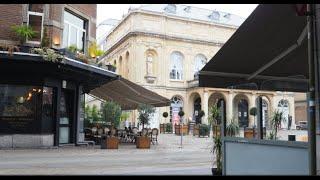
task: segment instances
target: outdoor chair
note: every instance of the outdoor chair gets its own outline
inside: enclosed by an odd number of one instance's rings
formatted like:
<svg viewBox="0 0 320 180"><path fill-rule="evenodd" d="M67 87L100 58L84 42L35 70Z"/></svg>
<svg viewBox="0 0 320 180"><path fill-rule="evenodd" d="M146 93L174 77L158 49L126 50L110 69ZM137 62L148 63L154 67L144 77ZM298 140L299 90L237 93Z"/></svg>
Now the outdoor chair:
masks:
<svg viewBox="0 0 320 180"><path fill-rule="evenodd" d="M136 142L136 138L138 135L138 129L139 128L135 127L133 128L132 129L132 134L130 135L131 141L132 142L136 143L134 142Z"/></svg>
<svg viewBox="0 0 320 180"><path fill-rule="evenodd" d="M158 131L159 132L157 128L153 128L152 131L151 136L151 140L152 144L155 144L155 141L158 145L157 137L158 135Z"/></svg>
<svg viewBox="0 0 320 180"><path fill-rule="evenodd" d="M110 131L109 128L105 127L107 128L104 128L104 134L108 135L109 131Z"/></svg>

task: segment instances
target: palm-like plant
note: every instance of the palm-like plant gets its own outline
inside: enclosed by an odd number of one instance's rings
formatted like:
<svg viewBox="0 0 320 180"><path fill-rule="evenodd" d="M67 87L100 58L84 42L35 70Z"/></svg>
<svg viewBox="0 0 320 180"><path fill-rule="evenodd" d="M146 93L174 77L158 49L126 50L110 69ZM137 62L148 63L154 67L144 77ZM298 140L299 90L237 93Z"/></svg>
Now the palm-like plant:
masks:
<svg viewBox="0 0 320 180"><path fill-rule="evenodd" d="M12 30L15 32L19 39L21 45L22 45L27 41L25 40L30 39L36 36L36 32L34 31L33 30L31 26L27 25L21 25L19 26L14 26L13 25Z"/></svg>
<svg viewBox="0 0 320 180"><path fill-rule="evenodd" d="M222 173L222 143L221 138L220 136L216 136L215 138L214 136L214 141L213 154L217 155L216 156L215 163L217 166L217 173L220 174Z"/></svg>
<svg viewBox="0 0 320 180"><path fill-rule="evenodd" d="M284 116L282 111L276 110L273 114L273 115L270 122L273 129L272 131L274 131L273 134L274 136L273 137L275 141L277 138L277 134L278 130L281 126L281 123L286 121L286 120L285 116Z"/></svg>
<svg viewBox="0 0 320 180"><path fill-rule="evenodd" d="M230 123L226 128L226 133L228 136L232 136L233 137L238 135L240 131L240 128L237 122L236 123L234 118L232 118Z"/></svg>
<svg viewBox="0 0 320 180"><path fill-rule="evenodd" d="M217 120L218 116L220 115L219 108L218 109L217 104L215 104L209 108L209 123L211 124L216 123L214 124L219 124Z"/></svg>

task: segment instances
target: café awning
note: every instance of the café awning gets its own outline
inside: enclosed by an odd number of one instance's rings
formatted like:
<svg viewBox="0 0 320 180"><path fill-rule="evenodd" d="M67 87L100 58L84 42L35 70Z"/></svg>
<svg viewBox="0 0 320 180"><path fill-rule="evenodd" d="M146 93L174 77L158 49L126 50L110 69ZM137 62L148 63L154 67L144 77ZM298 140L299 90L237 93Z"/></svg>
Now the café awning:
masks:
<svg viewBox="0 0 320 180"><path fill-rule="evenodd" d="M114 80L103 85L90 91L89 95L90 94L103 100L112 100L116 102L121 105L122 109L127 110L137 109L139 104L147 104L151 105L155 107L170 106L170 100L164 97L163 97L156 93L130 81L121 77L117 78L119 79Z"/></svg>
<svg viewBox="0 0 320 180"><path fill-rule="evenodd" d="M231 88L271 90L302 92L307 91L308 85L307 26L306 16L298 16L294 5L286 4L264 4L258 6L224 45L200 72L199 79L199 86L204 87Z"/></svg>

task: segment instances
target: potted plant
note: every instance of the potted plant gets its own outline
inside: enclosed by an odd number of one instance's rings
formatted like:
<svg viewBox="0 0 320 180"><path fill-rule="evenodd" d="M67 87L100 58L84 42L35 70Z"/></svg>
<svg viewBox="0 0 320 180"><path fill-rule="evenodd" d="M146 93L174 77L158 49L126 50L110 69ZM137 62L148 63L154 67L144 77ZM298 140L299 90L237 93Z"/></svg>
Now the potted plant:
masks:
<svg viewBox="0 0 320 180"><path fill-rule="evenodd" d="M111 131L110 136L107 136L105 142L101 142L104 143L105 143L105 147L108 149L118 149L119 140L116 136L116 130L115 128L119 126L121 114L121 109L120 105L115 102L111 101L108 101L104 103L102 109L101 108L102 122L103 120L106 124L110 123L111 125Z"/></svg>
<svg viewBox="0 0 320 180"><path fill-rule="evenodd" d="M252 107L249 111L249 114L253 116L254 116L254 123L253 128L246 128L244 132L244 137L251 138L253 138L255 136L256 120L257 113L257 109L256 107Z"/></svg>
<svg viewBox="0 0 320 180"><path fill-rule="evenodd" d="M226 130L227 137L228 136L234 137L238 135L240 131L240 128L238 124L235 120L236 119L232 118L230 123L231 124L227 125Z"/></svg>
<svg viewBox="0 0 320 180"><path fill-rule="evenodd" d="M209 138L210 129L210 125L202 124L200 124L199 131L199 137L203 137L208 136Z"/></svg>
<svg viewBox="0 0 320 180"><path fill-rule="evenodd" d="M270 122L271 124L272 130L271 137L275 140L277 139L277 135L278 131L281 126L281 123L286 121L286 120L285 116L284 116L282 111L277 110L275 111L274 112Z"/></svg>
<svg viewBox="0 0 320 180"><path fill-rule="evenodd" d="M160 133L163 132L165 132L165 124L160 124ZM163 112L162 116L166 119L168 117L168 113L167 112Z"/></svg>
<svg viewBox="0 0 320 180"><path fill-rule="evenodd" d="M99 48L96 42L94 41L95 42L90 42L88 49L89 54L91 58L95 58L94 59L99 57L99 56L103 55L104 51L103 53L103 50L99 49Z"/></svg>
<svg viewBox="0 0 320 180"><path fill-rule="evenodd" d="M215 104L209 108L209 119L210 129L211 127L213 132L213 136L221 135L220 134L220 126L221 122L220 121L218 118L220 114L219 108L218 108L217 104Z"/></svg>
<svg viewBox="0 0 320 180"><path fill-rule="evenodd" d="M155 112L155 108L153 106L146 104L140 104L138 107L138 112L139 114L138 119L140 124L142 124L142 129L144 129L144 126L149 124L149 122L153 113ZM150 144L151 140L150 137L147 136L147 134L142 134L141 136L137 137L137 142L136 147L139 148L150 148Z"/></svg>
<svg viewBox="0 0 320 180"><path fill-rule="evenodd" d="M12 26L12 29L15 33L19 40L20 45L20 51L23 52L27 52L29 51L29 47L24 45L28 38L29 39L30 39L36 36L37 33L34 31L33 31L31 26L27 25L20 25L18 26Z"/></svg>
<svg viewBox="0 0 320 180"><path fill-rule="evenodd" d="M184 135L188 134L188 126L186 125L184 125L183 120L183 116L185 115L184 111L180 110L178 114L180 118L180 125L176 125L176 129L175 131L177 135L182 135L180 134L181 132L183 136Z"/></svg>
<svg viewBox="0 0 320 180"><path fill-rule="evenodd" d="M1 42L0 47L0 51L8 51L8 55L11 56L13 56L14 51L15 52L19 52L20 50L18 46L13 45L3 44Z"/></svg>
<svg viewBox="0 0 320 180"><path fill-rule="evenodd" d="M76 59L77 59L84 63L88 64L89 62L89 61L88 57L84 54L79 52L79 53L76 54Z"/></svg>
<svg viewBox="0 0 320 180"><path fill-rule="evenodd" d="M165 127L165 131L168 133L172 133L172 123L167 123Z"/></svg>
<svg viewBox="0 0 320 180"><path fill-rule="evenodd" d="M214 146L212 151L213 153L214 156L215 154L215 159L213 163L212 172L213 175L222 175L222 145L221 136L217 136L213 138L214 140ZM216 165L216 167L213 166Z"/></svg>

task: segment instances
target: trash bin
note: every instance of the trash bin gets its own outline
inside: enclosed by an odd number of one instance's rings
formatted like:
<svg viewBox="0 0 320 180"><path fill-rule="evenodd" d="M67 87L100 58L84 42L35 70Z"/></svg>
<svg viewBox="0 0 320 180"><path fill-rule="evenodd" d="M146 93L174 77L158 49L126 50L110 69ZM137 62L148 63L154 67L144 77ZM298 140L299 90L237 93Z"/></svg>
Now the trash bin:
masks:
<svg viewBox="0 0 320 180"><path fill-rule="evenodd" d="M107 136L106 135L102 135L101 138L101 149L106 149L106 138Z"/></svg>
<svg viewBox="0 0 320 180"><path fill-rule="evenodd" d="M288 135L288 141L296 141L296 135Z"/></svg>

